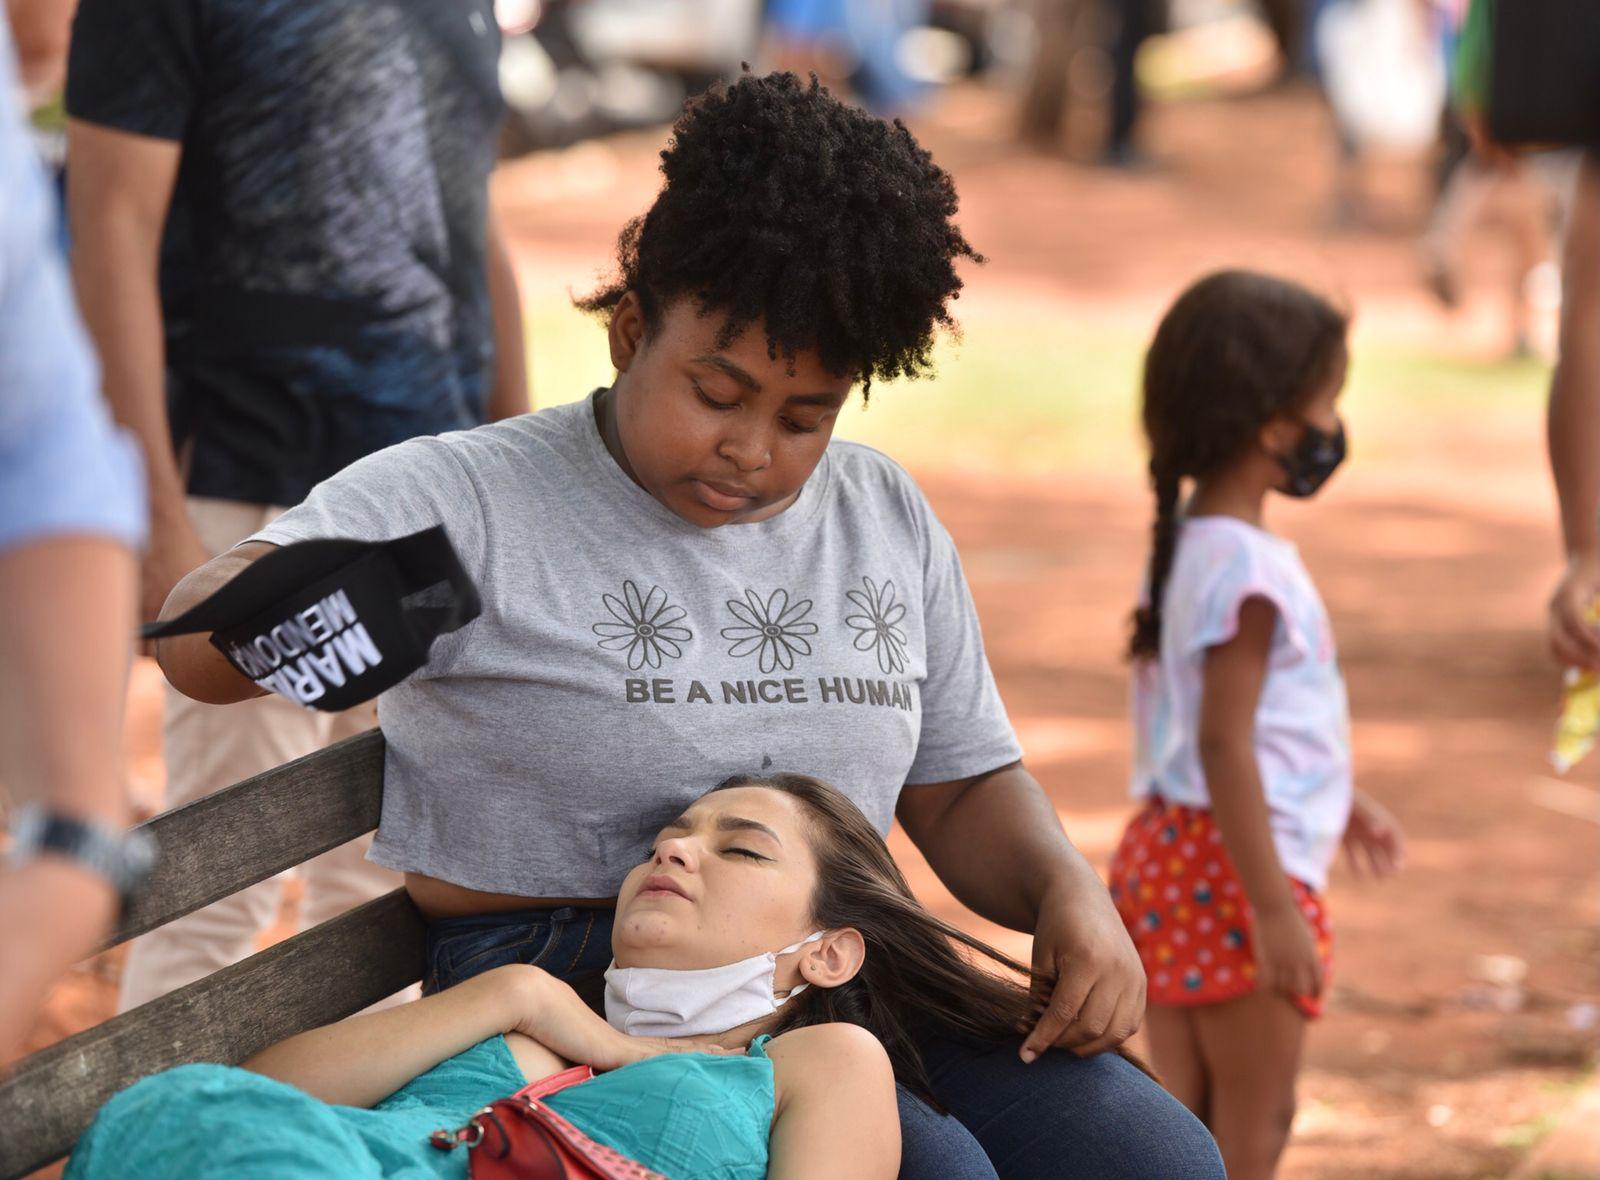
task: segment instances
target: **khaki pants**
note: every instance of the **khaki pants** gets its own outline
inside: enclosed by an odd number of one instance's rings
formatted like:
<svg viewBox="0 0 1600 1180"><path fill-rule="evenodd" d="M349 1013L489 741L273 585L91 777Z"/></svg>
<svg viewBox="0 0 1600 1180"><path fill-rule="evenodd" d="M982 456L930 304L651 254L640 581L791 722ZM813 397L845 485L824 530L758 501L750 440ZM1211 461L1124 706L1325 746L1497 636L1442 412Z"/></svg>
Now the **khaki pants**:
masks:
<svg viewBox="0 0 1600 1180"><path fill-rule="evenodd" d="M173 808L375 726L377 708L371 703L337 714L309 711L277 696L225 706L200 704L167 687L163 723L163 753L167 770L166 807ZM282 877L257 884L140 937L133 943L123 971L118 1011L126 1011L253 954L259 935L277 920L282 892ZM371 834L329 851L297 868L305 887L299 923L305 929L399 887L401 875L364 860ZM203 544L213 553L221 553L272 521L283 509L221 500L190 498L189 511Z"/></svg>

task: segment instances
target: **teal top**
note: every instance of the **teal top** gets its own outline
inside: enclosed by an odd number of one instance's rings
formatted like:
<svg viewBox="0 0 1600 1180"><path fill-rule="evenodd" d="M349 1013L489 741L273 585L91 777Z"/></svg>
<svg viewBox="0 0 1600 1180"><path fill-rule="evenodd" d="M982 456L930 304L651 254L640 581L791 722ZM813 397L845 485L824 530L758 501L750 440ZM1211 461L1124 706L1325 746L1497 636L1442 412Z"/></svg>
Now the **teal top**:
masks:
<svg viewBox="0 0 1600 1180"><path fill-rule="evenodd" d="M323 1103L293 1086L238 1068L203 1064L182 1066L144 1079L109 1100L80 1141L66 1172L66 1180L162 1180L303 1180L314 1177L402 1180L462 1180L467 1174L467 1151L434 1149L427 1140L433 1130L460 1128L478 1110L521 1089L526 1083L503 1037L497 1035L436 1066L369 1110ZM775 1091L765 1035L753 1042L743 1058L690 1053L661 1055L609 1072L549 1096L544 1101L585 1133L673 1180L761 1180L766 1174Z"/></svg>

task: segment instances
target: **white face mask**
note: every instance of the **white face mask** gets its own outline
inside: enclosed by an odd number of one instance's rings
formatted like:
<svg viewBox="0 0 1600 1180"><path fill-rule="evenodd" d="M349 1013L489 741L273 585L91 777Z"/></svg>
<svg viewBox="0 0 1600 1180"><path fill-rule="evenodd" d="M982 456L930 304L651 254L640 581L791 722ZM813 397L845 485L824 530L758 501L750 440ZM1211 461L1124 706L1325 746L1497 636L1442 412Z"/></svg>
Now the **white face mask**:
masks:
<svg viewBox="0 0 1600 1180"><path fill-rule="evenodd" d="M681 1037L723 1032L770 1015L808 985L799 984L780 1000L774 991L776 959L824 936L822 930L778 951L762 953L730 964L705 969L619 968L614 960L605 973L605 1007L608 1023L625 1033L638 1036Z"/></svg>

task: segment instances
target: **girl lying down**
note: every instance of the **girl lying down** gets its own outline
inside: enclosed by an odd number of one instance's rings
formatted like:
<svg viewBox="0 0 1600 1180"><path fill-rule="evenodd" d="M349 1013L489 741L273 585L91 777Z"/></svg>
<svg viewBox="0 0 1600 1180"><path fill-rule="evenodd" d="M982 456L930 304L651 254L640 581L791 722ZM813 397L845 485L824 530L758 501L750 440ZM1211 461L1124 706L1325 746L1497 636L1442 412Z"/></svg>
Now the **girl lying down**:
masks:
<svg viewBox="0 0 1600 1180"><path fill-rule="evenodd" d="M900 1152L895 1083L938 1101L912 1039L924 1030L979 1043L1008 1043L1037 1016L1026 983L978 969L954 948L956 942L1024 977L1024 967L940 921L916 902L877 831L842 793L814 778L783 774L727 779L661 831L647 859L630 872L620 890L602 1019L566 984L530 965L503 966L416 1002L299 1034L233 1067L189 1064L142 1080L107 1103L78 1145L67 1180L349 1177L466 1176L468 1152L430 1145L434 1130L463 1127L482 1107L575 1065L592 1067L594 1076L549 1095L546 1104L586 1136L673 1180L707 1177L896 1176Z"/></svg>

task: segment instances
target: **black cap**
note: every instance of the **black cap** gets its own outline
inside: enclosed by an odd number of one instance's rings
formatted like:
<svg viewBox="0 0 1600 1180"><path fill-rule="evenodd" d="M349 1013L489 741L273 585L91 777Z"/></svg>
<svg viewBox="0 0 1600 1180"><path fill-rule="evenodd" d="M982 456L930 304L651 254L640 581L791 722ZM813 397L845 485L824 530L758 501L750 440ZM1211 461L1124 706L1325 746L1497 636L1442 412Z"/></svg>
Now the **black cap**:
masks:
<svg viewBox="0 0 1600 1180"><path fill-rule="evenodd" d="M433 640L470 622L482 612L479 595L441 525L390 541L374 542L343 539L310 540L283 546L263 555L212 595L175 619L142 627L141 636L147 639L210 631L210 642L244 675L263 688L318 710L339 711L370 700L425 665Z"/></svg>

